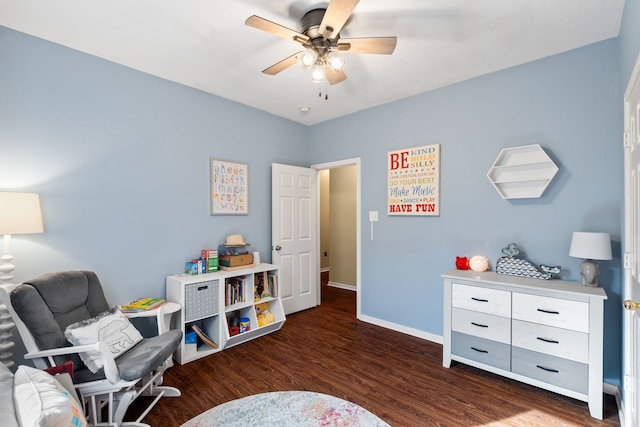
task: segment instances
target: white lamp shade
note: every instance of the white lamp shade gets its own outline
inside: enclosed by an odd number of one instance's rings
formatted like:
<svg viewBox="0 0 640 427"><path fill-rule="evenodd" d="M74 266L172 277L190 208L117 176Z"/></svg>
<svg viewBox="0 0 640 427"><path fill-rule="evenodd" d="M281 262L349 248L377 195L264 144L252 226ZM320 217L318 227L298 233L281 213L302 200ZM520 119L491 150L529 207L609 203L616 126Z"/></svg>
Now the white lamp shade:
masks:
<svg viewBox="0 0 640 427"><path fill-rule="evenodd" d="M569 255L577 258L601 260L612 260L610 233L590 232L574 232L571 243L570 251Z"/></svg>
<svg viewBox="0 0 640 427"><path fill-rule="evenodd" d="M324 81L325 77L325 67L323 63L319 62L317 62L312 68L311 76L311 80L316 83L320 83Z"/></svg>
<svg viewBox="0 0 640 427"><path fill-rule="evenodd" d="M307 49L300 53L297 58L298 63L303 67L301 68L307 69L314 65L318 56L317 52L311 49Z"/></svg>
<svg viewBox="0 0 640 427"><path fill-rule="evenodd" d="M345 63L345 60L335 52L331 52L326 56L325 60L327 65L336 73L340 72L344 67Z"/></svg>
<svg viewBox="0 0 640 427"><path fill-rule="evenodd" d="M35 233L43 233L43 228L42 219L40 206L39 195L32 193L0 192L0 235L5 235Z"/></svg>

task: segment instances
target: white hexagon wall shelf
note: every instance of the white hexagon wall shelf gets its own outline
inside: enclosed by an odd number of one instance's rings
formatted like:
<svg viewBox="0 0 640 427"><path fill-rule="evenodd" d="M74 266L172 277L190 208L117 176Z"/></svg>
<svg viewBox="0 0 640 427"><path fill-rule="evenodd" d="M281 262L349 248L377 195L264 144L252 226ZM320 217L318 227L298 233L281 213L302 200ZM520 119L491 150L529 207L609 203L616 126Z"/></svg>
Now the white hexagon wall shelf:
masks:
<svg viewBox="0 0 640 427"><path fill-rule="evenodd" d="M539 144L529 145L502 149L489 171L486 175L503 199L524 198L540 198L555 176L559 169Z"/></svg>

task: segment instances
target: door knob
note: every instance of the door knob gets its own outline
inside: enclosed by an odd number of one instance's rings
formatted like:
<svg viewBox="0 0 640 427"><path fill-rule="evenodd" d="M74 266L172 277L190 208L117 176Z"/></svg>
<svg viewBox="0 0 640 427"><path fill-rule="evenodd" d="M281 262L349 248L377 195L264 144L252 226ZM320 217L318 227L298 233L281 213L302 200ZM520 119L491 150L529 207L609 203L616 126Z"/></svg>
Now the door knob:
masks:
<svg viewBox="0 0 640 427"><path fill-rule="evenodd" d="M623 303L624 308L631 311L638 310L640 309L640 303L638 303L632 300L625 300Z"/></svg>
<svg viewBox="0 0 640 427"><path fill-rule="evenodd" d="M276 251L280 251L282 249L280 245L276 245L275 248Z"/></svg>

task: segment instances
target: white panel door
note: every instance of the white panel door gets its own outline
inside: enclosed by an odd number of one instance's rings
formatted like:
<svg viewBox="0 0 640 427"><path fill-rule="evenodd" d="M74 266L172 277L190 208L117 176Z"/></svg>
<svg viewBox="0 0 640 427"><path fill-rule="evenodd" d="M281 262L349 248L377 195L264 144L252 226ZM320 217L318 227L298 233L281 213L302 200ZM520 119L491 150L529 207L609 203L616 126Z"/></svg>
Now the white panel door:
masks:
<svg viewBox="0 0 640 427"><path fill-rule="evenodd" d="M624 351L624 390L625 426L640 427L640 305L635 303L640 303L640 162L640 57L639 57L626 90L624 102L625 112L624 122L625 126L624 172L625 192L625 249L624 296L625 304L623 341Z"/></svg>
<svg viewBox="0 0 640 427"><path fill-rule="evenodd" d="M285 313L288 314L310 308L318 305L317 296L318 277L317 268L316 185L317 170L280 164L272 164L272 262L280 266L280 293Z"/></svg>

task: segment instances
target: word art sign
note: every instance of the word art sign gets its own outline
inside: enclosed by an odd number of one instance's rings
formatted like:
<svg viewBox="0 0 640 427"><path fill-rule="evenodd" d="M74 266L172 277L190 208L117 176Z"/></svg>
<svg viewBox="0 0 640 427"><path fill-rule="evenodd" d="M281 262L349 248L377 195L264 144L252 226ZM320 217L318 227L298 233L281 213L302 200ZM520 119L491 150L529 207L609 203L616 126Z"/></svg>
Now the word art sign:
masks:
<svg viewBox="0 0 640 427"><path fill-rule="evenodd" d="M439 194L440 144L425 146L388 152L388 215L439 216Z"/></svg>
<svg viewBox="0 0 640 427"><path fill-rule="evenodd" d="M248 214L248 165L221 160L211 158L210 172L211 176L211 214Z"/></svg>

